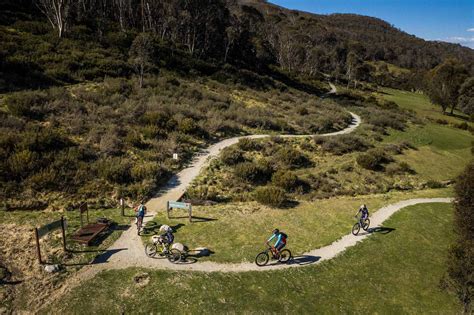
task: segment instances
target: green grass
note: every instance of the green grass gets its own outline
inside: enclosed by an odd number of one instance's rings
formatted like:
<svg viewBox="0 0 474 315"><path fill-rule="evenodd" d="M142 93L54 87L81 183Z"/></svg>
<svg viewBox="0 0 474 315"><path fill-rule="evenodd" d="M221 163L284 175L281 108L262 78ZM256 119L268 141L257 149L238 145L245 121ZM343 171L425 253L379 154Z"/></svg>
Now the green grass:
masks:
<svg viewBox="0 0 474 315"><path fill-rule="evenodd" d="M422 126L413 125L403 132L399 131L392 131L389 136L383 140L388 143L393 142L407 141L413 144L418 150L408 150L403 155L397 156L397 160L407 162L417 173L418 178L428 180L446 180L455 178L464 168L467 163L472 159L471 149L474 138L469 132L442 125L431 124L427 124Z"/></svg>
<svg viewBox="0 0 474 315"><path fill-rule="evenodd" d="M395 214L384 226L396 229L388 234L376 234L332 260L318 265L272 272L212 273L159 271L132 269L105 272L86 282L56 303L50 310L57 312L76 314L93 312L97 314L120 313L136 313L147 314L171 309L178 313L338 313L367 313L392 314L407 313L456 314L461 310L454 297L441 290L438 285L445 269L444 265L448 248L453 239L453 231L449 227L452 223L452 207L447 204L425 204L409 207ZM145 286L139 287L134 284L133 276L141 272L148 272L151 281Z"/></svg>
<svg viewBox="0 0 474 315"><path fill-rule="evenodd" d="M434 120L446 120L448 123L457 124L468 120L468 116L456 110L454 112L455 116L444 115L440 106L433 105L427 96L421 93L415 93L406 91L384 88L382 90L383 94L379 96L388 101L393 101L398 104L401 108L415 111L420 118L426 118ZM472 127L473 123L469 123Z"/></svg>
<svg viewBox="0 0 474 315"><path fill-rule="evenodd" d="M159 223L174 226L177 231L175 241L186 244L191 248L206 247L215 252L208 260L220 262L230 262L253 261L255 254L264 247L264 243L273 229L277 227L289 234L289 241L288 245L294 253L302 253L331 243L349 232L354 222L353 217L358 207L363 203L367 204L370 210L374 211L385 205L409 198L450 196L452 192L448 189L407 192L394 192L383 194L353 197L341 197L302 203L293 209L279 210L262 206L254 202L238 203L208 207L193 207L193 215L213 219L215 221L188 223L186 219L174 219L168 220L162 211L153 219ZM175 210L175 215L185 215L184 210ZM144 241L150 240L148 235Z"/></svg>

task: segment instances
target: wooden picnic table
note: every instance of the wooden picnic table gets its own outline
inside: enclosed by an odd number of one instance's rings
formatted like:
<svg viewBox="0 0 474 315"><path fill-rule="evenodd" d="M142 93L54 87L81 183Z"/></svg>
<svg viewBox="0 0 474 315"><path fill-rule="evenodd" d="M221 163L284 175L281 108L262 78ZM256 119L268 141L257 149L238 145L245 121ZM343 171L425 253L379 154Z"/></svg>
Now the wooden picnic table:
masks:
<svg viewBox="0 0 474 315"><path fill-rule="evenodd" d="M95 239L103 232L108 229L110 225L106 223L92 223L86 225L82 227L76 232L73 234L72 239L73 240L79 243L85 244L89 247Z"/></svg>

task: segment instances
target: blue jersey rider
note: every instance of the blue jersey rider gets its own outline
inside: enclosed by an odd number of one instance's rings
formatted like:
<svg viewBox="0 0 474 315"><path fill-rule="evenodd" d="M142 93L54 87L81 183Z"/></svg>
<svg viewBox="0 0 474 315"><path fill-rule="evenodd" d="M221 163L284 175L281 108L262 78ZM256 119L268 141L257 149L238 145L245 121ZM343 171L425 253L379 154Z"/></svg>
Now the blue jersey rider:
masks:
<svg viewBox="0 0 474 315"><path fill-rule="evenodd" d="M267 240L266 244L268 244L274 239L276 239L275 243L273 247L277 255L286 245L286 244L288 236L284 233L279 231L279 229L275 229L273 232L272 236Z"/></svg>

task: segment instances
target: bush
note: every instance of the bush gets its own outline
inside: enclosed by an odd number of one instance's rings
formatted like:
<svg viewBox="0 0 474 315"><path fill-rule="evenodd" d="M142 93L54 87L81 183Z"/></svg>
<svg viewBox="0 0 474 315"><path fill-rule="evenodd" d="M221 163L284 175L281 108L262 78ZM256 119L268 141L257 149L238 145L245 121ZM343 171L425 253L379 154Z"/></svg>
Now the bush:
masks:
<svg viewBox="0 0 474 315"><path fill-rule="evenodd" d="M39 91L27 91L23 92L20 92L13 94L7 98L7 101L6 101L8 109L13 115L22 117L26 117L34 119L40 119L44 114L44 107L47 101L47 96L45 92Z"/></svg>
<svg viewBox="0 0 474 315"><path fill-rule="evenodd" d="M343 136L336 137L324 138L320 137L315 139L316 142L319 143L324 151L327 151L337 155L340 155L356 151L366 151L371 145L361 137L353 135L341 135Z"/></svg>
<svg viewBox="0 0 474 315"><path fill-rule="evenodd" d="M286 171L280 170L273 174L272 179L272 184L277 187L281 188L288 192L294 191L299 185L299 181L297 175L290 171Z"/></svg>
<svg viewBox="0 0 474 315"><path fill-rule="evenodd" d="M408 163L404 162L401 162L397 164L391 164L386 167L386 170L385 170L388 175L405 174L413 174L415 173L413 169L410 167Z"/></svg>
<svg viewBox="0 0 474 315"><path fill-rule="evenodd" d="M298 150L294 149L290 147L285 147L280 149L276 153L275 158L277 163L281 164L286 167L291 168L299 168L308 166L311 164L310 161L305 154Z"/></svg>
<svg viewBox="0 0 474 315"><path fill-rule="evenodd" d="M383 165L382 164L390 162L391 159L388 158L385 153L382 149L373 149L366 152L368 153L360 154L356 159L358 164L362 167L369 170L374 170L374 171L383 169Z"/></svg>
<svg viewBox="0 0 474 315"><path fill-rule="evenodd" d="M438 181L433 180L429 180L426 182L426 186L429 188L433 189L437 189L445 187L445 185Z"/></svg>
<svg viewBox="0 0 474 315"><path fill-rule="evenodd" d="M247 138L241 138L240 140L239 138L238 146L241 150L246 151L256 151L261 149L261 144L254 140Z"/></svg>
<svg viewBox="0 0 474 315"><path fill-rule="evenodd" d="M135 181L141 181L145 179L149 179L153 180L164 177L166 175L166 171L156 162L141 162L135 164L130 170L131 178Z"/></svg>
<svg viewBox="0 0 474 315"><path fill-rule="evenodd" d="M221 159L223 163L230 166L231 165L235 165L244 161L243 152L238 149L238 148L233 147L229 147L224 149L221 153Z"/></svg>
<svg viewBox="0 0 474 315"><path fill-rule="evenodd" d="M234 169L234 176L243 180L247 182L256 183L266 183L271 177L273 171L270 166L269 163L264 160L255 163L249 162L245 162L237 164Z"/></svg>
<svg viewBox="0 0 474 315"><path fill-rule="evenodd" d="M274 207L281 207L286 200L286 195L284 190L280 188L271 186L265 187L258 187L255 191L253 195L255 200L260 203L266 205Z"/></svg>
<svg viewBox="0 0 474 315"><path fill-rule="evenodd" d="M129 162L125 160L118 158L107 158L109 159L98 161L98 170L100 177L112 183L116 183L121 184L129 183L131 180L131 176L130 172L131 170L131 166Z"/></svg>

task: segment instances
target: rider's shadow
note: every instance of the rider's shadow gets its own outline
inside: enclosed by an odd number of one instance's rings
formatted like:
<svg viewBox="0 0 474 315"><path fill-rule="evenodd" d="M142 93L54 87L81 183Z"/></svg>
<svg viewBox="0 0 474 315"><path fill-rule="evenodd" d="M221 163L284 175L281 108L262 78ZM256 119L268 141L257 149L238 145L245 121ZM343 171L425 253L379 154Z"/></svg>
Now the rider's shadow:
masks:
<svg viewBox="0 0 474 315"><path fill-rule="evenodd" d="M299 256L293 257L289 262L288 264L295 264L303 266L303 265L307 265L312 264L317 262L322 258L319 256L305 255L301 255Z"/></svg>
<svg viewBox="0 0 474 315"><path fill-rule="evenodd" d="M371 234L373 233L388 234L397 229L393 228L387 227L375 227L373 228L369 228L366 232L357 234L359 235L359 236Z"/></svg>

